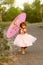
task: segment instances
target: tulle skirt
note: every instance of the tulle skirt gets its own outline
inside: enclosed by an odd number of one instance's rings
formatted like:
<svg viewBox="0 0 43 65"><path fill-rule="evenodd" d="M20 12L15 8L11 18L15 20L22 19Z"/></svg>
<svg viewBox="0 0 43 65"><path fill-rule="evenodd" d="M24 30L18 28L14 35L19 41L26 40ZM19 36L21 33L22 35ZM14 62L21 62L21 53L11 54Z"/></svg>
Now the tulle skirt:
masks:
<svg viewBox="0 0 43 65"><path fill-rule="evenodd" d="M18 34L14 41L14 45L21 47L25 47L33 45L33 43L38 39L30 34L26 33L24 34Z"/></svg>

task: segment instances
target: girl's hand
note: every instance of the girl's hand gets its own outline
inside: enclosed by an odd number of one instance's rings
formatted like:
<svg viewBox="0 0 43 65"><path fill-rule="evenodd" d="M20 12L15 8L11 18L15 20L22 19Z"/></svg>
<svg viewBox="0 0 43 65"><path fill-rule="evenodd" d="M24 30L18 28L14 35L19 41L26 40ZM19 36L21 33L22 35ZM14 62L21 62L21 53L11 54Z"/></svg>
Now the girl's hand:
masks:
<svg viewBox="0 0 43 65"><path fill-rule="evenodd" d="M14 24L14 28L18 26L18 22L17 20Z"/></svg>
<svg viewBox="0 0 43 65"><path fill-rule="evenodd" d="M24 33L27 33L27 31L28 30L24 29Z"/></svg>

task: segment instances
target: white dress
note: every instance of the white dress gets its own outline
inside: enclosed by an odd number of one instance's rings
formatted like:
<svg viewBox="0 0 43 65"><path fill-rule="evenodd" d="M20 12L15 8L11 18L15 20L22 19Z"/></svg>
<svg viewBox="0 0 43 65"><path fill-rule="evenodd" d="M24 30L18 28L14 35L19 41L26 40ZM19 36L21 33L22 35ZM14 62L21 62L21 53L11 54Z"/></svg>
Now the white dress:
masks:
<svg viewBox="0 0 43 65"><path fill-rule="evenodd" d="M22 34L23 31L21 29L21 34L18 34L14 41L14 45L21 47L25 47L33 45L33 43L38 39L30 34L26 33Z"/></svg>

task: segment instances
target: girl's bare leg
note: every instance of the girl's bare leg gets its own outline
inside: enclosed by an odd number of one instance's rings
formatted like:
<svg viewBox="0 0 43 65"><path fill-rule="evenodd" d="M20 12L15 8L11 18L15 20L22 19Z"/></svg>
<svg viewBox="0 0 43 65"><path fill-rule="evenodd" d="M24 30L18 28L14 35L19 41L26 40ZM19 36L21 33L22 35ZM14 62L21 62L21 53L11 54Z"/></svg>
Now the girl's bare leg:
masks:
<svg viewBox="0 0 43 65"><path fill-rule="evenodd" d="M25 50L24 47L21 47L21 50L22 54L25 54Z"/></svg>

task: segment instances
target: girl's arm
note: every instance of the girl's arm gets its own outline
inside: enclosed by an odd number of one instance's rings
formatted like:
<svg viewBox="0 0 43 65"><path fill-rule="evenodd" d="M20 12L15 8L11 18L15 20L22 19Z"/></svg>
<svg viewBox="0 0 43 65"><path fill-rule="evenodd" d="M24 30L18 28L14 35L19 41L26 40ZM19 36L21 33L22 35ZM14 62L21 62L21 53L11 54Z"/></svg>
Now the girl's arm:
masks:
<svg viewBox="0 0 43 65"><path fill-rule="evenodd" d="M20 27L19 32L19 34L24 34L23 28L22 30Z"/></svg>

